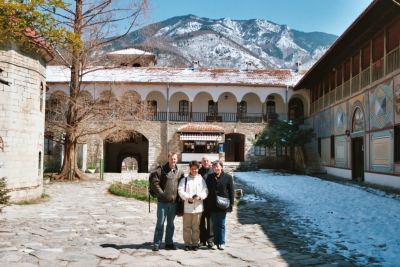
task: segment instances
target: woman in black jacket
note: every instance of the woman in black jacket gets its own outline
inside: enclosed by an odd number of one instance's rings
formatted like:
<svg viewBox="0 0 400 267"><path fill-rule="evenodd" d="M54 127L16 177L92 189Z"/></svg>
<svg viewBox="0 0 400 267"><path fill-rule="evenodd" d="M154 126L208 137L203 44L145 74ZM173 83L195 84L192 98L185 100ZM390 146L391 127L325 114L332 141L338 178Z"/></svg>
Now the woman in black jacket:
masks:
<svg viewBox="0 0 400 267"><path fill-rule="evenodd" d="M227 212L231 212L234 202L234 189L233 180L232 176L222 171L223 165L222 161L215 161L212 166L214 173L208 175L206 182L207 184L209 194L206 200L211 213L211 218L213 226L214 234L214 242L220 250L225 250L225 221ZM225 198L229 202L229 206L225 208L220 207L217 203L217 196Z"/></svg>

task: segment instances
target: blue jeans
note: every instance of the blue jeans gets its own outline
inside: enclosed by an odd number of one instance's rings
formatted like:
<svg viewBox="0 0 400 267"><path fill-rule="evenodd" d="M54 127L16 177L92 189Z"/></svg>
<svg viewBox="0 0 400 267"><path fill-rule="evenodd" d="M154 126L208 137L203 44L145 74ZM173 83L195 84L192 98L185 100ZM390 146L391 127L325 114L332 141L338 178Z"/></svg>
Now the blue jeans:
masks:
<svg viewBox="0 0 400 267"><path fill-rule="evenodd" d="M169 245L169 244L173 244L174 225L174 221L176 214L176 203L170 203L158 202L157 205L157 221L153 240L154 244L160 246L163 238L165 220L167 220L166 232L165 243Z"/></svg>
<svg viewBox="0 0 400 267"><path fill-rule="evenodd" d="M220 245L225 244L225 228L226 212L211 212L211 218L213 227L214 235L214 242L216 245Z"/></svg>

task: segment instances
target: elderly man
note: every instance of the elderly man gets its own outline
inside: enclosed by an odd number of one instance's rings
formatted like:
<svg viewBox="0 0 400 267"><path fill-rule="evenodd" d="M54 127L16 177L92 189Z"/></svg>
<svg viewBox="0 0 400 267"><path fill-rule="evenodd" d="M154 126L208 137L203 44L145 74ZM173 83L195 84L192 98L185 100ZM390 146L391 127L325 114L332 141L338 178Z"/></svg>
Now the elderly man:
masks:
<svg viewBox="0 0 400 267"><path fill-rule="evenodd" d="M206 246L206 244L208 248L214 248L213 241L213 232L210 214L210 211L207 204L207 201L204 201L203 206L204 204L204 210L201 217L200 222L200 244ZM198 173L202 176L204 180L206 180L208 175L213 173L212 167L209 158L205 155L202 159L201 164L201 168L200 168Z"/></svg>
<svg viewBox="0 0 400 267"><path fill-rule="evenodd" d="M150 177L152 190L154 191L157 197L157 221L154 236L153 251L158 251L160 247L163 237L165 220L167 221L165 243L165 248L168 250L176 250L176 247L173 242L174 226L174 221L176 214L176 201L178 189L178 183L180 178L184 177L184 173L178 169L176 164L178 158L177 154L173 152L169 152L168 157L168 161L165 165L158 167L161 169L152 172Z"/></svg>

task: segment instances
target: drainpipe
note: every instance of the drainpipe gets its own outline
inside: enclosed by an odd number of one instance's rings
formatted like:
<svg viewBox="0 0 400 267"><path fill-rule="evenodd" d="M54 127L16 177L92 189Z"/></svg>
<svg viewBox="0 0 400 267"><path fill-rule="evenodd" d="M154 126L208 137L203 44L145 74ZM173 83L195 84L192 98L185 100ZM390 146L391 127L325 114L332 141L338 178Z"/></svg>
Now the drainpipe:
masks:
<svg viewBox="0 0 400 267"><path fill-rule="evenodd" d="M286 87L285 98L286 112L287 116L286 120L289 121L289 116L288 101L288 92L289 86L287 85Z"/></svg>
<svg viewBox="0 0 400 267"><path fill-rule="evenodd" d="M169 133L168 129L169 121L169 93L170 89L169 87L169 83L167 83L166 86L167 103L167 110L166 127L166 152L168 157L169 149Z"/></svg>

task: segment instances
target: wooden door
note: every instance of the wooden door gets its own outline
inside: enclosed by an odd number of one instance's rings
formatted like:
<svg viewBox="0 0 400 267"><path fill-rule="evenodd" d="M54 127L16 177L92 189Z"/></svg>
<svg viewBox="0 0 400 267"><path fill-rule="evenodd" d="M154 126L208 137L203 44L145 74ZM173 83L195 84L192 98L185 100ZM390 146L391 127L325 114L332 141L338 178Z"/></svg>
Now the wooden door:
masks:
<svg viewBox="0 0 400 267"><path fill-rule="evenodd" d="M359 182L364 181L364 144L363 137L352 138L352 179Z"/></svg>

